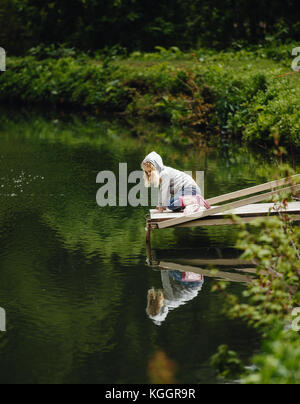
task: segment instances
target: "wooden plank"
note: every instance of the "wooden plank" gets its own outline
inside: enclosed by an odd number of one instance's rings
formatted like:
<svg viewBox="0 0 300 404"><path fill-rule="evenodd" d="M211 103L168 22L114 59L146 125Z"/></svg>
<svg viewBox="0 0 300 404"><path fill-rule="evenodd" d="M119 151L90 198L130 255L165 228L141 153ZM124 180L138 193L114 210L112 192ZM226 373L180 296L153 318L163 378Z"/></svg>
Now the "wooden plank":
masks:
<svg viewBox="0 0 300 404"><path fill-rule="evenodd" d="M241 217L249 215L262 215L270 213L268 212L278 213L274 208L274 203L263 203L257 204L249 205L229 211L216 214L214 217L223 217L230 214L241 216ZM157 210L151 210L150 213L151 221L161 221L168 220L176 218L187 217L182 213L175 213L168 211L165 213L157 213ZM300 202L289 202L286 208L285 213L300 213Z"/></svg>
<svg viewBox="0 0 300 404"><path fill-rule="evenodd" d="M250 261L242 260L238 258L231 258L227 259L223 258L212 258L206 259L192 258L183 258L181 259L172 259L172 262L179 264L197 266L226 266L233 267L244 266L248 266L252 264Z"/></svg>
<svg viewBox="0 0 300 404"><path fill-rule="evenodd" d="M196 227L202 227L217 226L234 225L238 225L239 223L248 224L249 224L255 220L261 218L267 219L273 217L271 216L255 216L251 217L241 217L239 221L240 222L235 221L231 218L223 219L214 219L214 218L198 220L178 225L179 226L175 226L179 228ZM295 223L300 221L300 215L293 215L293 219ZM153 228L157 228L157 223L155 223Z"/></svg>
<svg viewBox="0 0 300 404"><path fill-rule="evenodd" d="M248 283L254 278L250 275L246 275L242 274L225 272L221 271L216 271L218 272L213 274L211 270L206 270L192 266L184 265L177 264L169 262L160 262L159 267L164 270L176 270L182 272L190 272L200 274L206 277L210 277L228 280L228 281L242 283Z"/></svg>
<svg viewBox="0 0 300 404"><path fill-rule="evenodd" d="M218 267L231 267L232 270L245 273L252 274L257 274L257 264L247 261L239 259L231 258L233 259L200 259L196 258L188 259L184 258L180 259L176 259L176 258L171 261L180 265L187 265L199 267L200 266L207 266L215 268ZM250 264L253 267L249 267Z"/></svg>
<svg viewBox="0 0 300 404"><path fill-rule="evenodd" d="M175 213L171 211L166 211L163 213L158 213L158 211L156 210L150 210L150 215L151 221L156 220L154 221L164 220L175 219L173 218L183 217L184 215L184 213Z"/></svg>
<svg viewBox="0 0 300 404"><path fill-rule="evenodd" d="M238 225L239 223L248 224L249 224L255 220L261 218L266 219L271 218L275 215L270 215L272 216L259 216L245 217L241 217L240 216L239 221L235 221L231 218L212 218L197 220L179 225L175 227L181 228L194 227L202 227L217 226L234 225ZM293 213L293 218L294 222L300 222L300 215L294 215ZM158 223L153 221L151 226L154 230L158 228Z"/></svg>
<svg viewBox="0 0 300 404"><path fill-rule="evenodd" d="M273 203L259 203L257 204L253 204L234 209L230 211L221 213L216 215L224 216L225 215L232 214L240 216L255 215L262 215L270 213L278 213L278 206L277 206ZM287 213L300 213L300 202L290 202L282 212Z"/></svg>
<svg viewBox="0 0 300 404"><path fill-rule="evenodd" d="M165 228L177 226L177 225L190 222L197 219L201 219L206 217L215 215L219 213L223 213L234 209L249 205L258 203L268 199L277 194L284 192L288 192L292 190L295 192L300 190L300 185L296 185L296 186L284 188L282 189L255 196L234 202L218 207L214 208L204 211L198 212L192 215L168 220L163 222L158 223L158 228Z"/></svg>
<svg viewBox="0 0 300 404"><path fill-rule="evenodd" d="M207 200L210 205L218 204L224 202L235 199L243 197L268 190L277 188L293 181L300 179L300 174L297 174L297 175L279 180L273 181L267 183L252 187L241 190L227 194L218 196Z"/></svg>

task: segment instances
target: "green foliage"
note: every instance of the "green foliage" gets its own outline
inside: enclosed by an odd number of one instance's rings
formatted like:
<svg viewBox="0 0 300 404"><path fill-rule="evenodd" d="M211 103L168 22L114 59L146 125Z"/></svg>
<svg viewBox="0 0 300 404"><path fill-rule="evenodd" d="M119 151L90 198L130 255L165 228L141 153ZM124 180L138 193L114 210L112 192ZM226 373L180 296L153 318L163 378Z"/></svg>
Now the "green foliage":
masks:
<svg viewBox="0 0 300 404"><path fill-rule="evenodd" d="M78 52L73 48L69 48L65 45L61 45L57 46L53 45L47 46L41 44L36 47L32 48L28 51L28 55L31 56L35 57L37 60L41 60L50 58L55 59L66 58L78 56Z"/></svg>
<svg viewBox="0 0 300 404"><path fill-rule="evenodd" d="M161 119L170 123L174 129L190 128L192 136L188 139L176 139L188 143L192 140L197 143L204 138L217 143L222 132L241 138L248 143L267 145L273 145L275 140L284 146L289 145L300 148L299 121L300 108L296 96L300 88L297 75L282 77L286 70L287 63L292 61L291 52L292 46L288 45L277 49L257 47L252 50L246 50L215 53L201 48L193 53L183 53L177 48L158 47L155 53L146 53L136 52L125 58L124 48L116 47L99 53L96 59L67 46L43 46L30 49L30 56L23 58L8 58L7 72L0 76L1 93L0 102L5 103L9 102L36 103L47 105L69 105L86 108L91 108L95 111L107 111L121 113L128 118L142 117L149 119ZM283 58L279 64L276 59Z"/></svg>
<svg viewBox="0 0 300 404"><path fill-rule="evenodd" d="M202 49L195 52L195 56L189 54L179 58L176 65L180 67L177 76L180 83L190 84L191 91L180 97L182 102L187 94L193 103L194 108L186 108L186 113L180 116L175 112L179 121L186 123L188 119L190 125L201 120L195 107L204 93L205 86L209 87L209 91L204 97L206 105L213 104L214 115L209 113L209 118L205 120L211 123L203 127L198 125L197 131L208 135L219 126L222 131L242 138L249 143L269 145L274 144L274 137L279 138L280 144L299 147L299 119L300 109L296 95L299 90L299 82L297 78L281 77L287 65L291 63L291 54L292 46L286 45L275 52L274 48L257 48L251 51L227 52L216 54ZM145 56L141 56L141 60L145 60ZM281 63L276 62L282 57ZM139 70L142 66L135 65ZM170 103L165 107L170 108ZM195 90L200 87L201 91ZM162 100L161 105L165 105Z"/></svg>
<svg viewBox="0 0 300 404"><path fill-rule="evenodd" d="M236 1L228 0L221 2L217 0L162 0L154 6L152 1L116 0L76 0L72 2L65 0L54 0L47 2L32 0L2 0L0 10L1 39L10 52L23 53L40 42L50 45L54 43L67 43L70 48L74 47L84 50L97 50L115 46L126 48L130 51L152 50L159 46L158 51L163 52L171 47L173 53L178 54L178 48L185 49L202 46L221 49L233 46L237 50L248 44L269 43L280 43L289 39L299 40L300 29L296 0L289 0L282 8L282 3L278 0L270 2L266 0L256 1L244 0Z"/></svg>
<svg viewBox="0 0 300 404"><path fill-rule="evenodd" d="M278 134L282 144L286 144L290 143L298 147L300 146L300 120L299 122L300 108L297 98L297 92L296 88L290 88L287 82L275 83L271 84L265 93L260 92L242 119L244 127L244 138L254 143L258 138L270 143L274 140L274 135ZM241 117L238 113L235 119L236 123Z"/></svg>
<svg viewBox="0 0 300 404"><path fill-rule="evenodd" d="M240 375L243 370L243 366L242 363L235 352L229 350L228 346L223 345L218 348L218 353L214 355L211 359L211 365L218 370L220 376L228 378L234 378Z"/></svg>
<svg viewBox="0 0 300 404"><path fill-rule="evenodd" d="M292 45L284 47L286 56L290 52L289 59L285 56L281 64L271 62L265 55L266 51L260 48L259 52L253 51L230 52L212 56L200 56L198 67L199 74L203 76L203 79L215 93L216 105L216 111L222 131L223 130L241 138L250 143L269 145L274 144L274 136L278 137L281 144L286 145L291 144L299 147L300 142L299 131L299 119L300 109L296 94L299 90L299 80L295 77L284 76L288 59L290 65L292 60L291 55ZM277 59L271 53L272 60ZM280 53L284 51L281 48Z"/></svg>
<svg viewBox="0 0 300 404"><path fill-rule="evenodd" d="M252 226L253 231L244 230L240 236L240 240L236 247L244 250L243 259L257 263L257 270L260 278L252 282L250 287L244 295L250 303L231 306L230 310L230 314L235 317L242 317L247 320L250 324L267 330L280 320L284 321L285 317L289 314L293 307L300 304L299 283L300 266L299 255L299 239L300 233L299 228L289 228L289 222L285 223L285 218L279 218L275 217L269 220L261 219L257 220Z"/></svg>
<svg viewBox="0 0 300 404"><path fill-rule="evenodd" d="M299 335L294 331L280 331L273 336L264 346L264 353L259 355L254 358L254 362L257 370L245 376L243 382L246 384L293 384L299 385L300 381L300 340Z"/></svg>
<svg viewBox="0 0 300 404"><path fill-rule="evenodd" d="M122 110L130 98L129 89L125 86L121 86L119 80L115 79L113 75L115 68L108 64L101 66L94 64L80 62L70 57L57 60L53 59L47 59L39 61L32 57L27 57L23 59L10 60L8 73L0 77L1 89L0 100L3 102L16 102L61 105L69 105L98 108L102 107L106 110L110 110L117 111Z"/></svg>
<svg viewBox="0 0 300 404"><path fill-rule="evenodd" d="M231 103L238 106L233 112L222 111L226 121L226 126L230 132L236 134L241 133L244 139L249 142L258 143L274 143L274 135L279 136L281 144L292 144L299 147L300 143L299 130L299 118L300 109L296 94L300 83L288 77L276 77L274 72L273 77L269 74L254 76L250 81L243 84L235 94L235 99L231 99Z"/></svg>
<svg viewBox="0 0 300 404"><path fill-rule="evenodd" d="M74 50L63 47L40 47L30 50L32 57L9 59L7 74L0 76L1 91L0 96L0 102L22 102L28 104L70 105L86 108L91 108L95 111L105 111L122 112L127 116L136 117L158 118L170 122L175 126L200 126L203 132L210 127L209 122L213 107L210 102L208 91L201 83L196 84L196 79L192 82L189 74L164 62L139 69L131 68L131 66L118 66L113 56L107 56L102 63L96 62L86 56L77 60L71 56Z"/></svg>
<svg viewBox="0 0 300 404"><path fill-rule="evenodd" d="M163 48L165 47L160 46L156 46L155 48L156 52L148 53L144 53L139 51L135 51L131 53L130 58L134 60L142 60L146 61L151 60L149 61L165 59L166 60L181 60L188 56L189 59L189 55L187 55L181 51L178 47L173 46L168 49Z"/></svg>
<svg viewBox="0 0 300 404"><path fill-rule="evenodd" d="M300 226L295 226L289 216L280 214L279 216L266 219L257 219L249 228L244 225L236 246L243 251L242 259L253 262L257 265L257 278L252 280L244 294L245 302L240 302L237 297L226 293L226 289L222 283L221 287L214 290L222 290L227 296L226 313L232 318L245 320L251 326L259 329L264 334L265 346L263 352L258 357L254 358L254 363L258 368L255 372L244 376L244 383L288 384L292 383L300 384L300 373L299 348L300 338L296 330L286 331L285 328L291 328L292 318L291 313L293 309L300 306L300 251L299 247L300 235ZM277 202L279 207L285 205L290 196L282 194Z"/></svg>

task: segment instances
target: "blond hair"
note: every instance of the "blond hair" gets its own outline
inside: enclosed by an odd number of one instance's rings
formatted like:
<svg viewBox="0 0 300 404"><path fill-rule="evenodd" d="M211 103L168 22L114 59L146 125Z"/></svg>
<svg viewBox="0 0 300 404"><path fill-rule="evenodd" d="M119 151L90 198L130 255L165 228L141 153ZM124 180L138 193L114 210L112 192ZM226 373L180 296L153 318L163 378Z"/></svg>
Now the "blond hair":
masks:
<svg viewBox="0 0 300 404"><path fill-rule="evenodd" d="M159 289L155 291L155 288L151 288L148 292L147 301L147 307L146 311L148 315L149 316L154 317L158 315L164 305L164 299L165 301L163 290Z"/></svg>
<svg viewBox="0 0 300 404"><path fill-rule="evenodd" d="M157 170L153 164L149 162L146 162L141 164L141 166L144 172L144 182L146 187L149 188L151 185L152 183L155 187L159 187L160 182L160 178L159 174Z"/></svg>

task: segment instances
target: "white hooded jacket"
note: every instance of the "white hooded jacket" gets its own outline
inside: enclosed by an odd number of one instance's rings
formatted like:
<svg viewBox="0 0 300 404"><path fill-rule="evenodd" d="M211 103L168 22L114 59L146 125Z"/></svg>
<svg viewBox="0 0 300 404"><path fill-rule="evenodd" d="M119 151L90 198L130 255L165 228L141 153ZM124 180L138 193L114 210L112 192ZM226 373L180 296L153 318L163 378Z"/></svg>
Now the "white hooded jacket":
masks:
<svg viewBox="0 0 300 404"><path fill-rule="evenodd" d="M170 167L164 166L163 161L160 155L155 152L151 152L144 160L143 163L150 163L154 165L158 172L160 176L160 186L159 199L158 203L159 207L166 207L169 205L171 197L179 193L184 189L188 189L195 188L199 190L199 186L197 184L190 175Z"/></svg>

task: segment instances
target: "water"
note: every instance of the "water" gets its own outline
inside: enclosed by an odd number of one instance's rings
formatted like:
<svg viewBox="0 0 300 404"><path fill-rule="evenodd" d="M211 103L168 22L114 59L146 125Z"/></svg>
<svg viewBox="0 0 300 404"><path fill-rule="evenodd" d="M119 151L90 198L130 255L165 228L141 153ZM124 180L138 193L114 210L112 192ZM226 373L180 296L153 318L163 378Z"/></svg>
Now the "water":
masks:
<svg viewBox="0 0 300 404"><path fill-rule="evenodd" d="M119 162L128 162L129 171L138 169L142 158L154 148L165 157L169 165L182 169L205 170L206 196L212 196L263 182L274 162L237 145L224 146L221 151L204 148L197 150L171 147L168 142L151 140L151 134L164 130L153 125L144 128L147 137L141 139L134 137L126 127L108 120L84 119L62 115L52 116L30 112L20 115L2 112L0 131L0 305L6 312L6 332L0 332L0 383L140 383L161 382L194 383L215 383L219 381L209 363L210 358L221 344L227 344L246 360L260 348L260 338L242 323L228 320L222 311L223 297L210 291L215 279L205 276L203 285L191 300L170 311L159 326L146 315L147 293L152 288L161 289L164 281L173 274L158 266L172 263L179 270L188 264L200 269L197 260L210 259L238 258L239 254L234 248L238 230L233 227L174 229L154 233L152 248L148 253L154 264L148 266L145 239L145 208L99 208L94 200L97 191L96 176L100 170L112 170L117 174ZM246 284L239 279L231 282L229 290L237 295L242 294ZM222 272L233 274L232 265L222 266Z"/></svg>

